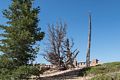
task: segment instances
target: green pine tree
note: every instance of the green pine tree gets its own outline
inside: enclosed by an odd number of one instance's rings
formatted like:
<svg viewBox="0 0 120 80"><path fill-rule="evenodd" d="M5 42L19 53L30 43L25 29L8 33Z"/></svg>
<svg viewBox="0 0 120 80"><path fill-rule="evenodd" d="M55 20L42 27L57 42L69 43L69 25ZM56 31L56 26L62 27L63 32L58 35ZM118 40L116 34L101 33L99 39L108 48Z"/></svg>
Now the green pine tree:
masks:
<svg viewBox="0 0 120 80"><path fill-rule="evenodd" d="M36 48L34 47L38 41L42 40L44 36L44 32L39 31L42 29L38 26L39 18L38 20L38 15L40 11L39 7L35 8L32 5L34 1L35 0L12 0L12 4L10 5L8 9L4 10L3 13L4 17L8 19L8 22L7 20L6 25L0 25L0 29L4 31L3 33L0 33L1 39L0 47L0 51L4 53L5 55L9 55L12 60L13 58L14 63L19 66L22 65L27 64L29 61L34 60L38 52Z"/></svg>

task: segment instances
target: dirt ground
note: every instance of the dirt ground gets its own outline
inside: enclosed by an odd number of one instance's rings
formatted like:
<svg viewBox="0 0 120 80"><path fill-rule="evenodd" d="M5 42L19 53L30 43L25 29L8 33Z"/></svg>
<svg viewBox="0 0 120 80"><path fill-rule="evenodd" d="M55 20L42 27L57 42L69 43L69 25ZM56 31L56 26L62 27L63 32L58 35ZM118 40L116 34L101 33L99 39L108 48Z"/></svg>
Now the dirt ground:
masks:
<svg viewBox="0 0 120 80"><path fill-rule="evenodd" d="M39 80L89 80L93 77L75 77L67 76L69 77L65 77L53 78L43 78Z"/></svg>

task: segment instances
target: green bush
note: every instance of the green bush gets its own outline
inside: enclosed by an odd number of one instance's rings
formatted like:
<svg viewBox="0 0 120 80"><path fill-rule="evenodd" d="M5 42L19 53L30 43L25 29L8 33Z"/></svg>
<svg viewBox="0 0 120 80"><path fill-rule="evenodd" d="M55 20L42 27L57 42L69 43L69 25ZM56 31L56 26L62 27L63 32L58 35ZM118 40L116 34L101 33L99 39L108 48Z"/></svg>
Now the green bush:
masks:
<svg viewBox="0 0 120 80"><path fill-rule="evenodd" d="M40 70L33 66L21 66L15 69L11 70L10 70L6 68L1 68L0 71L0 80L17 80L24 79L28 78L33 75L36 76L40 76L38 75L42 72L38 71Z"/></svg>
<svg viewBox="0 0 120 80"><path fill-rule="evenodd" d="M33 75L36 76L40 76L38 75L42 73L43 72L36 67L31 65L29 65L18 66L14 65L14 64L13 60L10 58L8 57L10 56L5 55L0 55L0 80L18 80L26 78L28 78Z"/></svg>
<svg viewBox="0 0 120 80"><path fill-rule="evenodd" d="M37 76L39 76L40 72L36 67L32 66L21 66L15 70L13 74L15 78L19 79L23 79L28 78L32 75Z"/></svg>

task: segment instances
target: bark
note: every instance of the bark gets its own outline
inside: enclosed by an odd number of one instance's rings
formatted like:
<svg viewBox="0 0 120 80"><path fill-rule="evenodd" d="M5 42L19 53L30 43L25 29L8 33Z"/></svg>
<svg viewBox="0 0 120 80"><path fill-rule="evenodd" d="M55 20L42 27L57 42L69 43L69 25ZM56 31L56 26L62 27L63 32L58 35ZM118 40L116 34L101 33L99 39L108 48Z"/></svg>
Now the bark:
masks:
<svg viewBox="0 0 120 80"><path fill-rule="evenodd" d="M86 67L90 67L90 53L91 41L91 14L89 14L89 25L88 38L88 45L86 58Z"/></svg>

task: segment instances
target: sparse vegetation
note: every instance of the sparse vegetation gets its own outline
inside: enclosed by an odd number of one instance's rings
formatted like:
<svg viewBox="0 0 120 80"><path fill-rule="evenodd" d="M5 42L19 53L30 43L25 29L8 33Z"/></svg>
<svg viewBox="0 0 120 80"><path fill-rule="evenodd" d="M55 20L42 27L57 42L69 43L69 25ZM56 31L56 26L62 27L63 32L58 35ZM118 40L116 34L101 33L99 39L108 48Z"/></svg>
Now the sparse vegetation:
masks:
<svg viewBox="0 0 120 80"><path fill-rule="evenodd" d="M105 74L99 75L91 79L92 80L120 80L120 73L114 73L112 74Z"/></svg>
<svg viewBox="0 0 120 80"><path fill-rule="evenodd" d="M80 76L97 76L91 80L101 80L104 79L104 80L108 80L113 78L119 77L119 74L115 72L119 72L120 71L120 62L104 63L104 64L101 64L94 67L84 68L84 69L82 69L82 71L80 72ZM105 78L108 78L108 79L105 79ZM111 75L113 75L112 77ZM111 77L109 77L110 75ZM113 73L113 74L112 74ZM116 79L115 80L116 80Z"/></svg>

